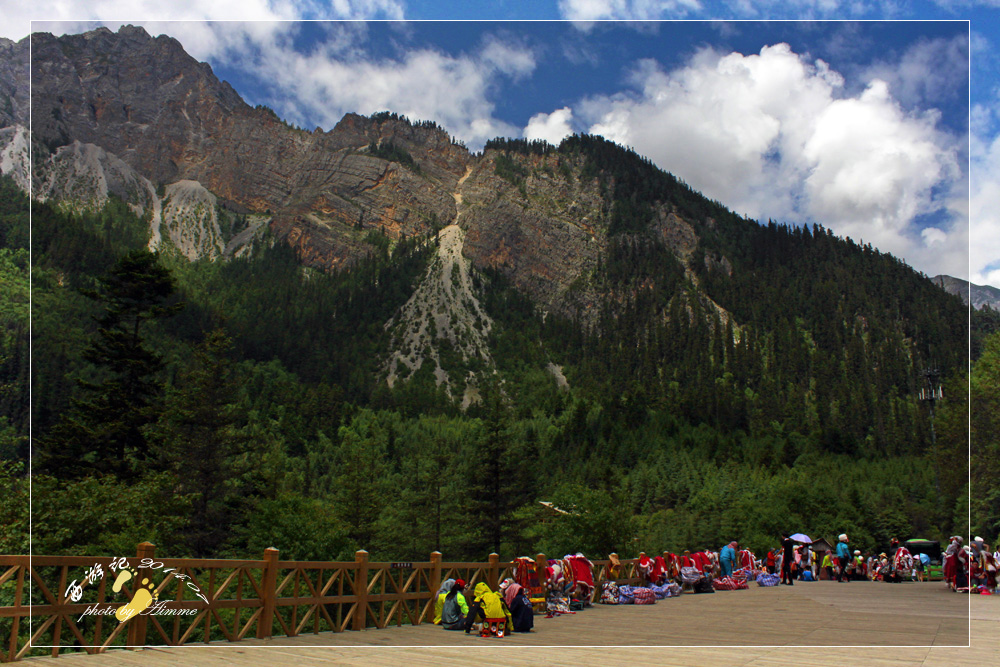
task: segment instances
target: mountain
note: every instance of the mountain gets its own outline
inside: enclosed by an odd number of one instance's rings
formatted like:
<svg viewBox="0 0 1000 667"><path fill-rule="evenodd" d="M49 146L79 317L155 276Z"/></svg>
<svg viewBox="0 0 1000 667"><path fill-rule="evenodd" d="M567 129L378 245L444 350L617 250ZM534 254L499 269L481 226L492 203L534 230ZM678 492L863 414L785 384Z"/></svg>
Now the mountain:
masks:
<svg viewBox="0 0 1000 667"><path fill-rule="evenodd" d="M829 230L759 223L737 216L633 152L598 137L575 136L555 145L498 138L473 154L433 122L414 122L387 111L367 117L349 113L330 131L293 128L265 107L252 108L206 64L191 58L175 39L126 25L115 32L102 28L80 35L31 35L33 137L24 129L23 78L16 67L26 56L28 40L0 45L9 61L0 70L0 107L7 109L2 168L24 188L26 146L35 146L34 192L39 199L81 215L120 200L145 224L148 244L189 261L252 258L275 244L292 251L296 263L330 276L420 261L422 277L382 304L395 303L370 342L377 344L376 385L397 393L401 380L429 382L466 408L477 400L481 381L535 369L552 384L623 396L641 394L675 402L692 418L711 404L718 420L749 426L756 393L765 387L774 394L773 416L805 413L816 426L845 423L845 411L865 414L849 441L875 429L888 438L886 397L911 395L924 358L955 368L964 356L960 305L895 258L832 236ZM322 376L322 363L298 369L289 351L282 360L300 372ZM884 397L860 388L836 389L866 381ZM330 328L325 315L316 314L319 330ZM257 355L276 354L254 344ZM720 400L733 414L719 413Z"/></svg>
<svg viewBox="0 0 1000 667"><path fill-rule="evenodd" d="M116 517L145 516L154 497L158 524L146 538L178 555L255 557L273 543L289 558L348 558L360 547L385 560L418 560L434 549L471 561L484 553L655 552L739 541L761 552L791 525L834 536L848 526L859 549L884 549L898 534L953 535L966 479L968 307L900 260L822 229L746 219L711 201L633 151L595 136L571 136L558 145L497 137L474 154L435 124L385 113L349 114L329 130L295 128L264 107L254 108L171 38L127 27L59 37L37 33L31 39L32 133L26 115L28 41L0 44L0 283L0 336L0 476L10 480L33 446L35 504L53 516L71 515L108 488L124 503L114 515L97 513L34 544L39 553L113 552L137 534ZM601 524L583 531L531 517L539 499L579 509ZM939 368L945 395L932 416L919 394L927 368ZM147 370L138 392L120 389L139 366ZM983 331L998 326L993 311L983 311ZM973 339L987 355L992 338Z"/></svg>
<svg viewBox="0 0 1000 667"><path fill-rule="evenodd" d="M981 309L987 306L991 309L1000 311L1000 289L990 286L977 285L965 280L946 275L938 275L931 280L947 292L961 297L964 303L968 305L971 297L972 306L976 309Z"/></svg>

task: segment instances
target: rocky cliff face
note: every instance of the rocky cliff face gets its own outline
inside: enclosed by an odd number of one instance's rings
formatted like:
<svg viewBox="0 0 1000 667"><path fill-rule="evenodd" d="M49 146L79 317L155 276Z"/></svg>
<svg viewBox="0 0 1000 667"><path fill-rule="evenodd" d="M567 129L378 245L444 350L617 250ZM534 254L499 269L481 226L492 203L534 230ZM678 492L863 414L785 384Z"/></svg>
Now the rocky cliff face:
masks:
<svg viewBox="0 0 1000 667"><path fill-rule="evenodd" d="M273 213L275 233L299 249L305 263L324 268L341 267L369 251L353 230L382 229L392 236L426 233L455 217L454 203L450 194L471 156L438 128L413 125L391 117L379 120L350 115L330 132L297 130L284 124L270 110L249 108L229 85L216 79L210 67L188 56L177 41L167 36L152 38L143 29L127 26L114 33L106 29L58 38L45 34L33 35L34 132L52 149L75 141L99 146L137 170L157 186L186 180L198 182L218 197L256 213ZM390 142L414 155L412 169L368 155L369 145Z"/></svg>
<svg viewBox="0 0 1000 667"><path fill-rule="evenodd" d="M1000 311L1000 289L990 286L977 285L961 279L946 275L938 275L931 280L947 292L961 297L963 302L967 305L971 302L973 308L980 309L986 307Z"/></svg>
<svg viewBox="0 0 1000 667"><path fill-rule="evenodd" d="M402 313L389 323L397 343L385 370L389 384L430 362L447 390L468 399L475 391L475 379L454 377L434 345L446 340L451 356L489 368L488 321L470 288L469 270L487 267L498 269L543 309L590 319L604 295L593 277L609 242L610 199L580 155L511 153L492 150L474 156L433 123L413 123L390 114L348 115L330 131L305 131L285 125L270 109L250 107L205 64L196 62L169 36L152 37L140 28L125 26L116 33L103 28L81 35L59 37L41 33L32 36L33 131L50 156L36 163L35 183L39 196L80 206L98 206L111 195L120 197L150 221L150 246L171 245L189 259L230 257L247 252L267 226L275 238L295 248L304 264L327 270L343 269L373 251L366 239L372 230L396 239L418 235L440 239L438 256ZM0 104L1 125L11 125L24 114L24 76L17 74L28 41L0 44ZM698 226L663 204L649 228L687 268L698 243ZM27 137L23 130L6 128L0 136L3 172L17 173ZM227 211L240 211L240 226Z"/></svg>
<svg viewBox="0 0 1000 667"><path fill-rule="evenodd" d="M29 94L28 75L29 69L29 55L28 40L23 40L16 43L4 38L0 38L0 127L16 125L28 126Z"/></svg>
<svg viewBox="0 0 1000 667"><path fill-rule="evenodd" d="M29 191L30 173L29 150L30 138L27 128L19 124L0 128L0 173L11 177L20 188L25 191Z"/></svg>

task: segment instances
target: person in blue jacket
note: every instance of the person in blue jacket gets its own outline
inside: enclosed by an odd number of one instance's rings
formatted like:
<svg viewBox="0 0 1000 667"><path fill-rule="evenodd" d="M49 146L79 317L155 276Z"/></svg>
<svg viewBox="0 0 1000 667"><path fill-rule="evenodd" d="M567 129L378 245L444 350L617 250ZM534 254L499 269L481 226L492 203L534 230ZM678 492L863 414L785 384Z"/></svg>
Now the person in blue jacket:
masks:
<svg viewBox="0 0 1000 667"><path fill-rule="evenodd" d="M721 576L726 577L731 576L733 572L736 560L736 552L737 542L734 540L720 550L720 562Z"/></svg>
<svg viewBox="0 0 1000 667"><path fill-rule="evenodd" d="M851 561L852 555L848 543L848 536L845 534L840 534L836 552L839 563L837 578L838 583L842 581L849 582L849 578L846 574L847 568Z"/></svg>

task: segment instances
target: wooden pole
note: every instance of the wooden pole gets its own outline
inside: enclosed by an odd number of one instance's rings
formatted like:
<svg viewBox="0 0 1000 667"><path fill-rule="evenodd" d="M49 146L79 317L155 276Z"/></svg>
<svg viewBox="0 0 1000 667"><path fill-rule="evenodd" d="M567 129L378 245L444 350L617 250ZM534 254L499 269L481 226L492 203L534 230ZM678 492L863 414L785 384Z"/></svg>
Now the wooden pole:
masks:
<svg viewBox="0 0 1000 667"><path fill-rule="evenodd" d="M498 568L499 556L496 552L489 554L489 567L487 583L491 590L496 591L498 588L499 566Z"/></svg>
<svg viewBox="0 0 1000 667"><path fill-rule="evenodd" d="M547 559L544 553L537 553L535 559L536 575L537 575L541 588L542 597L548 598L548 585L547 578L545 575L547 564Z"/></svg>
<svg viewBox="0 0 1000 667"><path fill-rule="evenodd" d="M422 613L418 621L423 621L429 612L433 614L436 603L436 594L442 583L442 555L440 551L435 551L430 554L430 561L431 563L429 585L430 583L430 601L424 608Z"/></svg>
<svg viewBox="0 0 1000 667"><path fill-rule="evenodd" d="M368 591L368 552L364 550L360 550L356 552L356 565L354 583L354 589L356 600L356 605L352 623L353 630L358 631L364 630L366 626L367 605Z"/></svg>
<svg viewBox="0 0 1000 667"><path fill-rule="evenodd" d="M265 563L261 586L263 598L261 602L261 613L257 625L257 639L268 639L272 637L273 620L276 608L277 569L278 551L274 546L264 550L263 559Z"/></svg>
<svg viewBox="0 0 1000 667"><path fill-rule="evenodd" d="M127 632L127 646L134 648L141 648L146 644L147 619L145 615L139 614L130 620L130 625ZM147 541L137 545L137 562L144 558L152 559L155 551L155 545ZM132 582L133 599L142 584L142 581L153 569L148 569L139 570Z"/></svg>

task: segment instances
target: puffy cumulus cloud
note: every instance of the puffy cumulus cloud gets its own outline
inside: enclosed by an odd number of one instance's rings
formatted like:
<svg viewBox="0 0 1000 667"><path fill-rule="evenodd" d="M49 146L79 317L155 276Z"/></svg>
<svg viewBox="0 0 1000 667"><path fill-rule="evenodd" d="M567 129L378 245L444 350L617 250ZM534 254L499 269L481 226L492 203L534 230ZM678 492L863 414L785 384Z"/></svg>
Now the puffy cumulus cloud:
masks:
<svg viewBox="0 0 1000 667"><path fill-rule="evenodd" d="M253 21L270 22L299 19L347 19L370 18L403 19L404 0L214 0L210 3L199 0L95 0L85 3L56 0L36 0L30 3L6 3L0 35L17 40L30 33L30 19L45 19L45 25L36 24L35 28L61 34L79 32L91 28L94 20L114 28L126 21L151 26L158 22L189 21ZM177 36L199 58L215 55L220 48L225 48L226 32L217 30L217 25L171 23L158 31ZM273 30L283 30L282 25L272 24L247 25L246 30L261 36Z"/></svg>
<svg viewBox="0 0 1000 667"><path fill-rule="evenodd" d="M242 51L238 60L241 66L260 80L269 82L271 92L261 102L271 105L284 117L301 124L309 121L331 128L347 111L368 114L389 109L415 120L434 120L474 149L481 148L485 141L499 135L516 136L521 130L496 118L491 97L501 77L517 78L529 74L536 64L530 50L500 45L494 38L487 38L476 52L456 56L429 49L413 49L396 58L373 60L360 48L345 46L344 40L333 40L307 52L296 51L289 36L263 44L254 44Z"/></svg>
<svg viewBox="0 0 1000 667"><path fill-rule="evenodd" d="M845 93L843 77L821 60L810 61L780 43L750 55L703 50L677 71L664 72L655 61L641 61L631 74L632 91L584 100L576 110L591 132L632 147L714 199L755 218L818 222L842 234L902 257L921 270L962 275L967 264L967 226L959 197L964 177L958 161L958 140L937 129L937 113L907 113L892 97L885 82L875 79L858 96ZM917 220L934 215L936 230L921 235Z"/></svg>
<svg viewBox="0 0 1000 667"><path fill-rule="evenodd" d="M839 229L855 237L866 236L873 242L887 242L921 212L933 210L931 191L939 182L950 181L959 174L954 152L943 147L935 131L933 113L923 118L907 117L892 99L884 82L876 79L859 97L832 101L814 118L811 135L800 154L811 168L805 182L806 208L816 220L837 220Z"/></svg>
<svg viewBox="0 0 1000 667"><path fill-rule="evenodd" d="M970 257L969 262L972 282L1000 287L1000 136L996 131L999 119L996 110L1000 104L1000 95L990 106L976 105L973 110L973 128L972 135L970 215L971 229Z"/></svg>
<svg viewBox="0 0 1000 667"><path fill-rule="evenodd" d="M524 137L530 141L543 140L553 145L557 145L566 137L574 133L571 126L572 116L572 111L568 106L548 114L540 112L531 117L524 131Z"/></svg>

